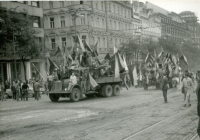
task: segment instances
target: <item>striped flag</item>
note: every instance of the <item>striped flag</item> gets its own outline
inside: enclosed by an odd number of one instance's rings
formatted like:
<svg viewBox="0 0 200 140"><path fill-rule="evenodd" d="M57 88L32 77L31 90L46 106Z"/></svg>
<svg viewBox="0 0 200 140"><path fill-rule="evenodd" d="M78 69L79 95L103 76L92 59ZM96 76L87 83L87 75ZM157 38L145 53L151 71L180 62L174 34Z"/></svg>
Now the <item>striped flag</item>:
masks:
<svg viewBox="0 0 200 140"><path fill-rule="evenodd" d="M84 50L85 52L85 49L81 39L80 38L78 34L78 42L83 52Z"/></svg>

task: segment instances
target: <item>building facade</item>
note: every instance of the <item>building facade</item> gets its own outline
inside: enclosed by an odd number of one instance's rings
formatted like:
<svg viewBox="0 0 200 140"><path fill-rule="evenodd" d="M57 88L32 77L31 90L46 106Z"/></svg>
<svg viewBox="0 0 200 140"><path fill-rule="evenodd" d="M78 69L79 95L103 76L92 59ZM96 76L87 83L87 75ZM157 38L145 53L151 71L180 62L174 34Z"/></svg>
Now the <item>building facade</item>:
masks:
<svg viewBox="0 0 200 140"><path fill-rule="evenodd" d="M149 39L153 39L154 41L158 41L158 40L161 36L161 20L159 16L155 13L153 13L153 9L149 8L147 8L147 6L142 2L134 1L133 3L135 11L139 14L139 18L141 21L142 22L141 31L142 38Z"/></svg>
<svg viewBox="0 0 200 140"><path fill-rule="evenodd" d="M20 1L13 2L11 1L2 1L1 3L0 1L0 5L8 10L8 12L13 9L16 9L15 13L16 12L24 12L30 16L31 16L32 22L32 29L33 27L36 32L35 35L40 43L44 43L44 39L43 20L43 12L41 2L33 1L26 1L28 2ZM15 79L24 80L25 80L24 68L23 67L22 63L18 57L17 56L12 56L12 57L9 56L5 53L1 53L0 60L0 79L3 81L8 80L10 81ZM45 73L44 69L45 63L43 59L32 59L34 60L27 59L25 65L26 63L26 75L27 79L29 79L35 76L36 71L35 70L32 66L32 63L34 63L38 68L42 74L45 75ZM16 64L16 69L17 77L15 77L15 70L14 66ZM14 65L14 57L15 57L16 61L16 62ZM43 49L42 47L41 50Z"/></svg>
<svg viewBox="0 0 200 140"><path fill-rule="evenodd" d="M172 12L170 12L166 10L151 3L147 2L145 4L148 9L152 9L154 14L155 12L159 18L160 16L161 24L161 37L164 38L169 38L175 41L176 42L182 42L182 41L190 36L190 33L188 24L183 20L179 14Z"/></svg>
<svg viewBox="0 0 200 140"><path fill-rule="evenodd" d="M44 20L45 42L46 47L50 49L54 49L59 46L61 48L69 48L73 47L76 43L74 38L76 38L78 34L82 40L87 40L90 46L94 46L98 42L97 46L98 52L102 58L107 53L113 54L114 46L119 48L120 43L128 41L133 35L133 29L139 28L141 21L138 19L133 18L132 13L132 6L130 2L122 1L59 1L50 1L52 2L44 1L43 4Z"/></svg>
<svg viewBox="0 0 200 140"><path fill-rule="evenodd" d="M194 12L188 11L184 11L179 14L181 17L181 19L185 20L188 25L189 25L189 29L191 33L191 35L189 39L192 41L192 45L196 47L200 48L200 43L199 38L200 40L199 32L199 28L198 30L199 26L198 19L195 14Z"/></svg>

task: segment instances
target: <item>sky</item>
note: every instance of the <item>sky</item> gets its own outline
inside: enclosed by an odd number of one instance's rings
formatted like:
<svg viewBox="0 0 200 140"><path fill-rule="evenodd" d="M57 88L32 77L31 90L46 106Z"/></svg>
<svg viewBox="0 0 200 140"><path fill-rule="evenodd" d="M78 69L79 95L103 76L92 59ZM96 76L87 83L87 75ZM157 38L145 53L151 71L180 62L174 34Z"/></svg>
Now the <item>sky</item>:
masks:
<svg viewBox="0 0 200 140"><path fill-rule="evenodd" d="M169 11L169 12L173 12L172 11L179 14L180 12L185 11L190 11L195 13L195 14L198 18L200 20L200 0L139 0L139 2L143 2L146 3L146 1L147 1L156 5L160 7ZM199 22L200 24L200 21L197 22Z"/></svg>

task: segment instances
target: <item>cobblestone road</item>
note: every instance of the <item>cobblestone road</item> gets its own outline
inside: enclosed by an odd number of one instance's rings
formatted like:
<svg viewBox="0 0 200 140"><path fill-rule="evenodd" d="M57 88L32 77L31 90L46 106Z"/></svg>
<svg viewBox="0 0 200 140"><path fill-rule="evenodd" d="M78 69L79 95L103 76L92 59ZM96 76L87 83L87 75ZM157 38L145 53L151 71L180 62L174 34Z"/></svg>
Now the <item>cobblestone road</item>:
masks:
<svg viewBox="0 0 200 140"><path fill-rule="evenodd" d="M194 135L196 134L197 123L196 102L196 95L192 94L191 99L192 103L192 107L183 107L183 95L176 90L178 89L170 89L168 96L168 104L164 103L161 91L150 88L147 92L141 88L132 88L129 90L122 90L120 96L105 98L85 98L78 102L74 103L70 102L69 99L61 99L57 104L50 101L47 95L42 95L42 99L36 102L33 98L29 98L29 101L19 101L19 102L9 99L5 102L1 100L0 105L0 140L24 140L42 140L46 139L51 140L68 140L72 139L79 140L85 139L86 140L119 140L123 139L128 140L128 139L139 140L188 140L192 138L197 139Z"/></svg>

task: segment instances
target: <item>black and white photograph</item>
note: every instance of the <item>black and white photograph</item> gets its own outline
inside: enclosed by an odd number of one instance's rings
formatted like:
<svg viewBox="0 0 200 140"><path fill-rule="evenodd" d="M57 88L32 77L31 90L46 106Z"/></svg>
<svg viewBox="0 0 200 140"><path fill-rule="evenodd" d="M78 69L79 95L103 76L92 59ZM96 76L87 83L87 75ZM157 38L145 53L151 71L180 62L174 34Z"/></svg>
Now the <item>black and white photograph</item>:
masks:
<svg viewBox="0 0 200 140"><path fill-rule="evenodd" d="M2 0L0 4L0 140L7 140L200 140L200 13L200 0L68 0L58 1L54 0L18 1Z"/></svg>

